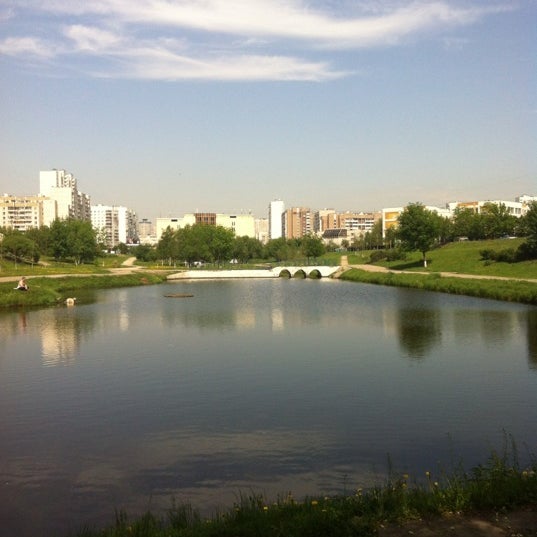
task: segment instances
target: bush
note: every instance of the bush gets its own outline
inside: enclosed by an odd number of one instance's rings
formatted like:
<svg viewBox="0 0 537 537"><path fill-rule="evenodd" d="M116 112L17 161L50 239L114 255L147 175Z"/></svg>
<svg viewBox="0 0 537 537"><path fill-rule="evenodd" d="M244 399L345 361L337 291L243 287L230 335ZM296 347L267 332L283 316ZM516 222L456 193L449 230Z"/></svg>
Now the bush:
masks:
<svg viewBox="0 0 537 537"><path fill-rule="evenodd" d="M374 250L370 255L370 262L373 263L383 260L387 259L387 252L384 250Z"/></svg>
<svg viewBox="0 0 537 537"><path fill-rule="evenodd" d="M386 252L386 257L387 261L393 261L404 260L407 258L407 254L402 249L398 248L394 248L389 250Z"/></svg>

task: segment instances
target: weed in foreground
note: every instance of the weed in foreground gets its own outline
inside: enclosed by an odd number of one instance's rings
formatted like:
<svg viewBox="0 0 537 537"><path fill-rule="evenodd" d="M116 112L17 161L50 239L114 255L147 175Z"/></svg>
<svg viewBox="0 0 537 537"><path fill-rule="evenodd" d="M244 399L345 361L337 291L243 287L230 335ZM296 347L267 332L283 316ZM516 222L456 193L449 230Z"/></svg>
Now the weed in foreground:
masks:
<svg viewBox="0 0 537 537"><path fill-rule="evenodd" d="M440 471L437 476L428 470L418 478L391 471L384 485L364 491L359 489L353 494L330 497L312 497L297 501L289 494L272 503L262 495L241 495L235 505L227 511L205 519L189 505L178 505L174 502L164 518L148 512L130 523L125 512L116 513L116 523L110 528L94 531L84 528L75 537L252 537L367 537L376 535L378 527L385 523L480 511L508 512L512 508L536 504L537 500L537 465L534 460L527 468L520 465L514 442L500 453L493 452L486 463L466 472L460 465L449 474Z"/></svg>

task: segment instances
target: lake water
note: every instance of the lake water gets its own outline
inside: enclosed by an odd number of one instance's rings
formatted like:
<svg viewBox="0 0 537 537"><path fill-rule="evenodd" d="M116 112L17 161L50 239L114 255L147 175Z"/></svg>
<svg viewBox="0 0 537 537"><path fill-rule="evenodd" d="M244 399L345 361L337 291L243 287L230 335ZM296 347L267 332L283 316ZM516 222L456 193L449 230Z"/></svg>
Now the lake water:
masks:
<svg viewBox="0 0 537 537"><path fill-rule="evenodd" d="M328 280L284 280L279 279L185 282L99 292L80 298L77 306L0 314L0 515L2 535L38 536L63 535L85 523L103 525L113 521L116 507L132 514L169 507L172 497L200 508L205 513L232 506L241 494L264 493L272 500L291 491L295 495L349 493L384 481L389 465L418 479L427 471L437 474L462 462L468 467L485 461L493 449L502 449L505 433L514 437L522 458L537 451L537 309L528 306L433 293ZM164 298L168 293L193 293L193 298Z"/></svg>

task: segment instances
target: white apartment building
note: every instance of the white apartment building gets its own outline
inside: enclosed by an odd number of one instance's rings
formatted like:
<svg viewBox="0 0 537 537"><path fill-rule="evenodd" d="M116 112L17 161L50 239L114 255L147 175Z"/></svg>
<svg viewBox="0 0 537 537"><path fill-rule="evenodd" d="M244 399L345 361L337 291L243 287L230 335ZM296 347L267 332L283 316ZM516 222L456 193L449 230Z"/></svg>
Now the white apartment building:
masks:
<svg viewBox="0 0 537 537"><path fill-rule="evenodd" d="M395 208L386 208L382 209L382 237L385 238L387 230L391 228L396 228L398 224L398 218L400 214L404 211L405 207L397 207ZM431 206L424 206L429 211L437 213L440 216L446 218L452 218L452 212L448 207L448 209Z"/></svg>
<svg viewBox="0 0 537 537"><path fill-rule="evenodd" d="M136 213L126 207L120 206L107 206L98 204L91 206L91 219L92 227L96 230L98 235L108 248L115 248L119 243L128 244L132 244L138 241L137 222Z"/></svg>
<svg viewBox="0 0 537 537"><path fill-rule="evenodd" d="M516 198L515 197L515 201L521 203L522 207L522 215L525 215L528 211L529 210L532 203L535 202L537 203L537 196L533 196L523 195Z"/></svg>
<svg viewBox="0 0 537 537"><path fill-rule="evenodd" d="M38 195L53 199L56 203L54 212L51 206L44 216L44 225L49 225L57 218L61 219L72 218L82 220L91 221L90 197L82 192L78 191L76 178L72 174L65 171L55 169L47 171L40 171L40 194Z"/></svg>
<svg viewBox="0 0 537 537"><path fill-rule="evenodd" d="M487 204L504 205L509 213L514 216L519 217L523 215L523 203L519 201L489 200L484 200L480 201L450 202L447 205L452 216L456 208L463 208L470 209L477 213L481 213L483 208ZM523 198L530 198L527 196Z"/></svg>
<svg viewBox="0 0 537 537"><path fill-rule="evenodd" d="M163 233L168 227L174 231L181 228L191 225L200 224L221 226L227 229L232 229L237 237L246 236L254 238L256 234L255 218L250 214L233 214L211 213L187 213L181 218L176 217L160 218L156 218L156 237L158 243Z"/></svg>
<svg viewBox="0 0 537 537"><path fill-rule="evenodd" d="M7 194L3 194L0 198L0 227L11 228L20 231L26 231L32 228L38 228L44 225L46 215L55 213L56 202L48 198L41 196L15 196Z"/></svg>
<svg viewBox="0 0 537 537"><path fill-rule="evenodd" d="M280 238L284 236L284 228L283 217L285 210L285 206L283 200L272 200L269 205L269 239L275 239Z"/></svg>

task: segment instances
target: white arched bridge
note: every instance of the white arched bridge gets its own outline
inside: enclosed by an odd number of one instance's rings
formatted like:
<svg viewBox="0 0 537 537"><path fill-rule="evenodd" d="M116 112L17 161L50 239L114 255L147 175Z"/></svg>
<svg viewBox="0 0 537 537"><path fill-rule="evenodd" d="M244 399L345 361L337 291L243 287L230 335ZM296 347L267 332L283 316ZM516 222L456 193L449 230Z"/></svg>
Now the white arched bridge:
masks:
<svg viewBox="0 0 537 537"><path fill-rule="evenodd" d="M183 271L168 276L167 280L188 279L210 279L233 278L275 278L280 277L295 278L326 278L331 276L340 270L340 266L324 266L320 265L310 266L303 265L299 266L286 266L273 267L269 269L243 270L202 270L198 269Z"/></svg>
<svg viewBox="0 0 537 537"><path fill-rule="evenodd" d="M306 277L315 278L330 277L339 270L340 266L324 266L321 265L317 266L278 266L271 269L276 277Z"/></svg>

